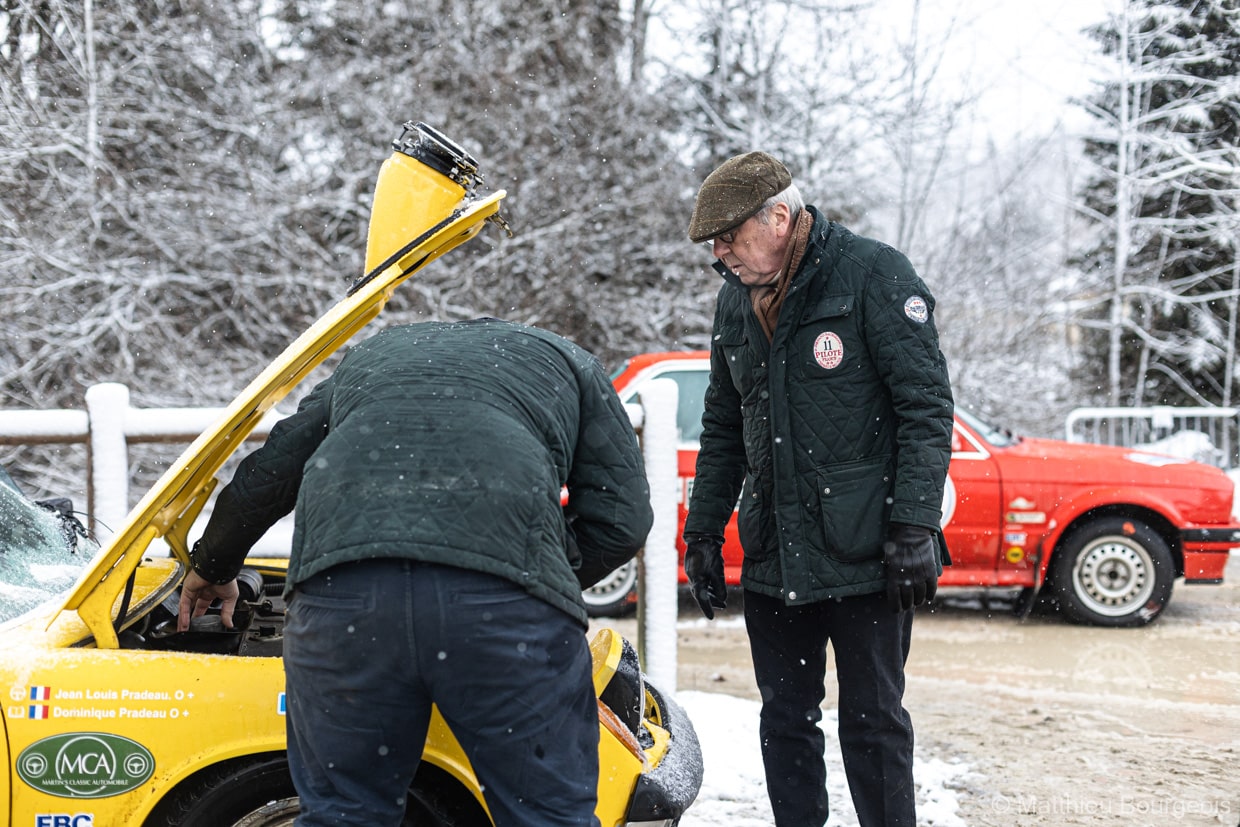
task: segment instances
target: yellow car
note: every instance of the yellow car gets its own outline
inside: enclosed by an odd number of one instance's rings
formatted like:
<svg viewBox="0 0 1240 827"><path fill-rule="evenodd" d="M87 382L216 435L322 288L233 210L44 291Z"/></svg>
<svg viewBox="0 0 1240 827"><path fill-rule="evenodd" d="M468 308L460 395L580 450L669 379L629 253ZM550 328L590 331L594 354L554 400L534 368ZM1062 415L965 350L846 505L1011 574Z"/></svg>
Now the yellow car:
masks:
<svg viewBox="0 0 1240 827"><path fill-rule="evenodd" d="M231 631L208 613L185 634L174 631L179 586L188 569L187 535L215 489L217 472L262 416L310 372L378 314L398 284L431 260L474 237L488 220L505 226L498 212L503 190L480 198L477 164L459 146L424 124L407 124L377 177L364 274L339 302L286 349L172 465L101 548L92 547L62 504L33 504L0 474L0 684L7 693L0 752L11 772L0 776L0 800L9 824L24 827L113 827L124 825L273 827L292 824L298 808L285 757L284 678L281 664L285 559L251 559L239 579L244 596ZM702 777L700 750L692 725L678 705L645 682L632 646L607 629L590 640L600 720L600 772L597 813L602 825L673 825L696 796ZM492 823L469 761L442 720L435 716L409 796L405 824L483 827Z"/></svg>

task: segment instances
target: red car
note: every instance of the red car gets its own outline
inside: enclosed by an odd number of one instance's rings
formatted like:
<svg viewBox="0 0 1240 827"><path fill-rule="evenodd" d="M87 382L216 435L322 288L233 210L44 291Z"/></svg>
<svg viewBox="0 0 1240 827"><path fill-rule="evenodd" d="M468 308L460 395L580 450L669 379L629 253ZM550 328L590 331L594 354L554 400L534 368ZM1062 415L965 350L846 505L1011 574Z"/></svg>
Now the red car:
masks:
<svg viewBox="0 0 1240 827"><path fill-rule="evenodd" d="M1214 466L1134 449L1013 436L957 409L942 524L953 561L940 580L941 587L1022 588L1023 608L1031 607L1039 591L1053 597L1070 620L1104 626L1142 626L1154 620L1168 604L1177 577L1189 583L1221 583L1230 548L1240 545L1240 520L1236 516L1236 489L1230 477ZM623 402L634 403L643 384L655 378L671 378L678 384L679 472L682 481L679 513L682 523L695 470L703 400L710 370L707 351L644 354L628 360L612 379ZM621 612L635 600L636 566L629 565L586 593L587 604L596 616ZM739 584L742 558L734 517L726 529L724 552L727 583Z"/></svg>

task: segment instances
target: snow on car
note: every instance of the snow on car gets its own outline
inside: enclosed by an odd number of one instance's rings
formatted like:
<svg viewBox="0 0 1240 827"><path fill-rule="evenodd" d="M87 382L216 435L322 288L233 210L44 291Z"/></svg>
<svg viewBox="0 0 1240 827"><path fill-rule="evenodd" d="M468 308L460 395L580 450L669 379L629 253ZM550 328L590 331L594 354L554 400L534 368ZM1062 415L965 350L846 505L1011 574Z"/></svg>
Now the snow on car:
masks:
<svg viewBox="0 0 1240 827"><path fill-rule="evenodd" d="M957 409L942 523L953 562L940 579L940 587L1022 589L1021 609L1029 609L1037 596L1054 599L1067 617L1077 622L1106 626L1140 626L1152 622L1166 608L1177 578L1189 584L1221 583L1230 550L1240 544L1235 485L1220 469L1184 458L1142 450L1018 437ZM633 402L644 384L656 378L671 378L679 388L680 522L684 520L695 469L703 401L709 377L708 351L647 353L628 360L612 378L624 402ZM635 566L617 573L585 595L593 613L601 615L624 611L635 599ZM739 584L742 556L734 515L725 532L725 575L729 584Z"/></svg>

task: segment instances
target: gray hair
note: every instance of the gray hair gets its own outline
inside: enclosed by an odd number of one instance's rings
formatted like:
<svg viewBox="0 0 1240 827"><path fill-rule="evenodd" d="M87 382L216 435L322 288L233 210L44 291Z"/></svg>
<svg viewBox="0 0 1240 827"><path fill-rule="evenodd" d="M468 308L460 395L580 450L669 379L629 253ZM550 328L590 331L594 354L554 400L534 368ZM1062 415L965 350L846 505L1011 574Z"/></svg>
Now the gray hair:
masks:
<svg viewBox="0 0 1240 827"><path fill-rule="evenodd" d="M795 218L799 212L805 205L804 198L794 183L765 201L762 207L755 216L760 223L768 224L770 211L776 204L783 203L789 207L791 217Z"/></svg>

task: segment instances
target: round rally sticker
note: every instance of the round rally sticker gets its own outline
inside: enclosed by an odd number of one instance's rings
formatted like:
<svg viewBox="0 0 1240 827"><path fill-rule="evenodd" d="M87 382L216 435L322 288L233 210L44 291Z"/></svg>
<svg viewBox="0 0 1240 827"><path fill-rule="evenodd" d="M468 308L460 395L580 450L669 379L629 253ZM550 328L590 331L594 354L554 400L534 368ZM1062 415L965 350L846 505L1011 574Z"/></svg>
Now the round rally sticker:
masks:
<svg viewBox="0 0 1240 827"><path fill-rule="evenodd" d="M926 303L922 297L918 296L912 296L906 300L904 307L904 311L907 317L918 323L925 323L928 318L928 309Z"/></svg>
<svg viewBox="0 0 1240 827"><path fill-rule="evenodd" d="M839 366L843 358L843 351L842 342L839 336L831 331L819 334L814 343L813 354L816 362L825 369L830 370Z"/></svg>

